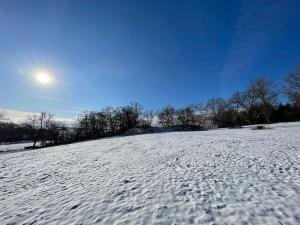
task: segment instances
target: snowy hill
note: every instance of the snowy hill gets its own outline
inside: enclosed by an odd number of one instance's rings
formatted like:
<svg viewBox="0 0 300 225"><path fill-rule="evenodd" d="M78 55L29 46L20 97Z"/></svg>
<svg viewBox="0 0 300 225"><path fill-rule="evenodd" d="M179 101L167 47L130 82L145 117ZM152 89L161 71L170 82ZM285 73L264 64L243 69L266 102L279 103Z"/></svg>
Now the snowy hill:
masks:
<svg viewBox="0 0 300 225"><path fill-rule="evenodd" d="M300 123L274 124L271 130L227 129L193 132L178 132L111 138L32 151L0 154L0 224L142 224L286 224L300 224Z"/></svg>

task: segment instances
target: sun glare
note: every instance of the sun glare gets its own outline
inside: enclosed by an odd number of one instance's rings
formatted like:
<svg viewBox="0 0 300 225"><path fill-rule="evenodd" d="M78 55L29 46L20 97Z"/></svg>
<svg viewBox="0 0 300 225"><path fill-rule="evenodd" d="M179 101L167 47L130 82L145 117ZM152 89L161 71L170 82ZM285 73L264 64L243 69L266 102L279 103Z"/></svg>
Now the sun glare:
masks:
<svg viewBox="0 0 300 225"><path fill-rule="evenodd" d="M36 73L35 77L36 81L40 83L41 84L46 85L50 84L52 79L51 75L45 72L39 72L37 73Z"/></svg>

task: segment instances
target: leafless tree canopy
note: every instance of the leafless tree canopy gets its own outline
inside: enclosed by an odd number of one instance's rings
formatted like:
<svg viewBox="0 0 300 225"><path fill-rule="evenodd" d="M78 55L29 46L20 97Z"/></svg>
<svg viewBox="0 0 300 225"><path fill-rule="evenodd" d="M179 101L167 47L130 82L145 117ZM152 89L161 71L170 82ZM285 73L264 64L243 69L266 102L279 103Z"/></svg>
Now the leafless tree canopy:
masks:
<svg viewBox="0 0 300 225"><path fill-rule="evenodd" d="M270 80L265 77L260 77L250 83L250 85L248 88L248 92L252 94L255 98L257 103L261 105L262 106L262 110L265 117L267 123L270 123L270 117L272 106L272 105L276 104L276 103L278 96L278 92L275 91L276 86L274 82Z"/></svg>
<svg viewBox="0 0 300 225"><path fill-rule="evenodd" d="M35 130L34 141L33 147L36 147L37 142L39 141L43 142L40 144L44 145L46 140L45 136L47 131L51 131L52 128L53 130L56 126L54 119L54 115L46 112L42 112L39 114L35 114L28 116L27 123L30 126Z"/></svg>
<svg viewBox="0 0 300 225"><path fill-rule="evenodd" d="M223 112L225 112L227 105L227 101L222 98L214 98L207 101L206 108L207 110L211 115L215 123L219 124L220 119L221 121L221 116Z"/></svg>
<svg viewBox="0 0 300 225"><path fill-rule="evenodd" d="M171 127L175 125L175 110L173 106L167 106L161 110L158 115L159 123L164 127Z"/></svg>
<svg viewBox="0 0 300 225"><path fill-rule="evenodd" d="M148 110L144 112L144 120L146 121L146 125L150 126L150 127L152 126L155 115L155 112L152 110Z"/></svg>
<svg viewBox="0 0 300 225"><path fill-rule="evenodd" d="M292 71L285 80L285 84L284 91L287 95L290 101L294 104L298 106L300 106L300 62Z"/></svg>
<svg viewBox="0 0 300 225"><path fill-rule="evenodd" d="M195 126L196 120L195 111L193 107L192 106L188 106L188 107L177 110L177 120L181 126L188 127Z"/></svg>

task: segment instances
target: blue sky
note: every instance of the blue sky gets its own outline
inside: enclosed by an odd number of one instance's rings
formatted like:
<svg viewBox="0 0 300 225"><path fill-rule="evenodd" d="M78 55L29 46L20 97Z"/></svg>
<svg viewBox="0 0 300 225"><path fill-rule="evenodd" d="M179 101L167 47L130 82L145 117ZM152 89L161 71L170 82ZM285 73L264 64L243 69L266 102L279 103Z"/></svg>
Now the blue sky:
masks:
<svg viewBox="0 0 300 225"><path fill-rule="evenodd" d="M278 83L300 59L300 2L296 0L270 1L272 0L226 1L197 0L193 1L141 1L119 0L95 1L89 0L73 1L53 0L45 1L41 0L31 1L1 0L0 5L0 107L29 112L48 111L63 117L71 117L84 110L96 110L108 105L119 106L134 101L141 103L146 109L158 109L167 104L171 104L177 107L193 103L204 103L210 98L219 96L226 98L236 91L245 88L249 81L260 75L266 75ZM39 85L33 78L36 70L47 70L53 77L54 82L50 85Z"/></svg>

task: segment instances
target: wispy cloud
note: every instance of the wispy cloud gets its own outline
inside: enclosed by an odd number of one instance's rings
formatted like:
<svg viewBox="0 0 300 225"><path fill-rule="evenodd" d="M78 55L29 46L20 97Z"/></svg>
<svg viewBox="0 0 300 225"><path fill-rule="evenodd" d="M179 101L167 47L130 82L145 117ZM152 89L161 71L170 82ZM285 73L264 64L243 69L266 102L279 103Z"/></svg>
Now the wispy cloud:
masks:
<svg viewBox="0 0 300 225"><path fill-rule="evenodd" d="M20 123L25 121L29 116L36 114L38 114L38 112L29 112L16 110L4 108L0 108L0 113L1 111L4 115L4 121L11 121L16 123ZM75 122L75 118L69 118L59 117L55 117L55 120L67 123L67 124L71 124Z"/></svg>
<svg viewBox="0 0 300 225"><path fill-rule="evenodd" d="M14 122L21 122L25 120L30 116L35 114L36 113L21 111L15 110L3 108L0 108L0 113L1 111L4 115L4 120L8 120Z"/></svg>
<svg viewBox="0 0 300 225"><path fill-rule="evenodd" d="M59 97L46 95L42 95L40 96L39 97L39 98L50 101L60 102L64 100L64 99Z"/></svg>
<svg viewBox="0 0 300 225"><path fill-rule="evenodd" d="M17 72L17 74L22 76L28 74L28 72L27 72L23 69L18 69Z"/></svg>
<svg viewBox="0 0 300 225"><path fill-rule="evenodd" d="M227 96L227 87L234 82L239 82L239 78L246 76L243 72L250 68L259 58L265 50L269 40L276 38L279 34L289 17L287 16L288 12L283 13L284 10L287 10L286 1L251 1L246 0L242 2L239 15L233 34L231 46L229 50L222 70L220 74L220 88L223 96Z"/></svg>

